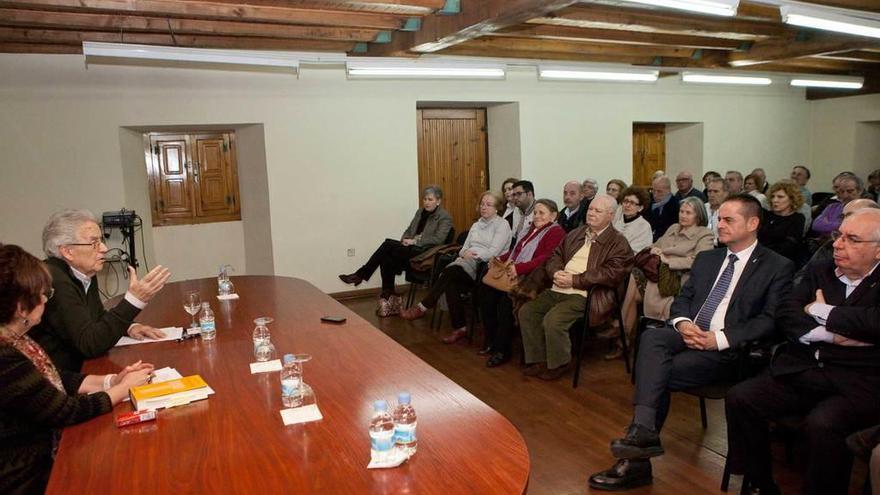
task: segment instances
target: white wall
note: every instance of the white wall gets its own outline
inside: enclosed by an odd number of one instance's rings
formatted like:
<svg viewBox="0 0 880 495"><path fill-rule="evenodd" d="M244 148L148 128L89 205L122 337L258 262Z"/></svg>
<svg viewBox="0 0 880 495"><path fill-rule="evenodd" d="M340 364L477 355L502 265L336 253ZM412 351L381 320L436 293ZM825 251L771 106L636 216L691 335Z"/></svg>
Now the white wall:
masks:
<svg viewBox="0 0 880 495"><path fill-rule="evenodd" d="M5 213L0 229L0 241L21 243L29 249L39 248L39 232L49 212L64 206L85 206L97 212L121 207L133 195L134 174L120 164L128 138L120 137L120 127L217 124L245 122L263 125L274 272L308 279L327 292L346 290L335 274L355 270L385 237L398 237L417 206L416 104L421 101L461 101L517 103L491 119L497 127L519 120L521 176L534 181L538 195L558 198L564 180L593 176L602 184L614 177L631 180L631 131L633 121L704 123L704 163L716 169L760 167L787 169L791 163L809 161L811 104L803 99L803 92L785 88L689 89L669 77L652 86L537 82L534 70L513 70L506 81L347 81L343 69L304 69L299 79L283 74L90 65L86 71L80 56L0 55L0 152L5 159L0 164L0 207ZM205 249L217 249L216 242L242 244L222 254L234 264L245 252L243 233L217 237L207 230L186 227L187 234L173 235L152 230L156 261L166 263L162 257L183 255L192 242L205 241ZM196 261L176 269L188 276L214 276L215 266L201 266ZM356 257L346 257L346 248L356 248ZM378 273L367 286L378 284Z"/></svg>
<svg viewBox="0 0 880 495"><path fill-rule="evenodd" d="M878 139L875 126L863 124L880 122L880 94L812 101L813 110L812 123L812 155L810 160L812 176L809 186L812 191L830 191L830 181L841 170L850 170L858 173L864 177L872 170L880 167L880 162L871 162L872 157L876 158L875 144Z"/></svg>
<svg viewBox="0 0 880 495"><path fill-rule="evenodd" d="M689 123L687 124L667 124L665 137L666 153L666 173L674 179L677 174L682 171L689 171L694 176L694 187L702 190L701 176L704 170L703 157L703 123Z"/></svg>
<svg viewBox="0 0 880 495"><path fill-rule="evenodd" d="M519 108L517 103L509 103L491 106L487 108L488 146L488 154L490 187L495 190L501 191L501 184L507 177L520 178L522 170Z"/></svg>

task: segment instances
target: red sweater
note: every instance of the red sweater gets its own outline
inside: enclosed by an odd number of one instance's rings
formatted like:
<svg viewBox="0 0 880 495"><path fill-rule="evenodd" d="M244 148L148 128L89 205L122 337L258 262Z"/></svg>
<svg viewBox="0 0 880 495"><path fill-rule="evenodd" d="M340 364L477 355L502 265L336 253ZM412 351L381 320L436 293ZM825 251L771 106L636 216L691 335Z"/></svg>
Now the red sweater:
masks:
<svg viewBox="0 0 880 495"><path fill-rule="evenodd" d="M565 230L557 223L551 222L541 229L550 229L543 237L540 241L531 260L526 262L516 263L514 266L518 275L526 275L536 268L542 265L566 236ZM518 242L512 251L510 251L498 257L502 261L506 261L511 257L515 258L519 254L522 249L524 244L537 234L533 227L524 238Z"/></svg>

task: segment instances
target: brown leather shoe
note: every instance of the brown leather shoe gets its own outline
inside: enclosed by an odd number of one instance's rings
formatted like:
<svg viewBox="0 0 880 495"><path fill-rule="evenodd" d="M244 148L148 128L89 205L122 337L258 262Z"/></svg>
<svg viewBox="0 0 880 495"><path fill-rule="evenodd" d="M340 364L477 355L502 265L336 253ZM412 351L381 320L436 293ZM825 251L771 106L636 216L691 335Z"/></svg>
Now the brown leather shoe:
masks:
<svg viewBox="0 0 880 495"><path fill-rule="evenodd" d="M467 329L456 329L449 335L443 338L442 341L446 344L453 344L466 337L467 335Z"/></svg>
<svg viewBox="0 0 880 495"><path fill-rule="evenodd" d="M547 371L546 363L536 363L528 364L523 370L523 376L537 376Z"/></svg>
<svg viewBox="0 0 880 495"><path fill-rule="evenodd" d="M548 381L554 381L558 379L564 375L572 369L573 369L573 362L570 362L556 368L548 369L544 372L537 376L541 379Z"/></svg>
<svg viewBox="0 0 880 495"><path fill-rule="evenodd" d="M364 280L356 273L351 274L341 274L338 276L341 281L347 284L352 284L356 286L360 285Z"/></svg>
<svg viewBox="0 0 880 495"><path fill-rule="evenodd" d="M412 307L405 309L400 312L401 317L406 320L414 320L418 319L422 317L426 314L426 311L422 311L418 306L412 306Z"/></svg>

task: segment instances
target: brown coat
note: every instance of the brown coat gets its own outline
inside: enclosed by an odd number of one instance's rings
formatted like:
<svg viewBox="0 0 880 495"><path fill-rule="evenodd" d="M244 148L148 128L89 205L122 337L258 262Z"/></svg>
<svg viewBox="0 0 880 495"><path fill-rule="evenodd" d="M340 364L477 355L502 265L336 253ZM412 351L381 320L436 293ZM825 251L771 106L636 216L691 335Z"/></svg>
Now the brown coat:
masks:
<svg viewBox="0 0 880 495"><path fill-rule="evenodd" d="M577 289L591 291L590 324L596 325L607 320L614 308L614 291L620 289L623 282L629 275L634 262L634 255L625 237L609 225L595 241L591 248L585 272L573 276L573 286ZM552 286L553 273L563 269L567 263L584 244L586 231L589 227L585 225L570 232L555 250L542 268L535 269L523 282L519 292L535 294Z"/></svg>

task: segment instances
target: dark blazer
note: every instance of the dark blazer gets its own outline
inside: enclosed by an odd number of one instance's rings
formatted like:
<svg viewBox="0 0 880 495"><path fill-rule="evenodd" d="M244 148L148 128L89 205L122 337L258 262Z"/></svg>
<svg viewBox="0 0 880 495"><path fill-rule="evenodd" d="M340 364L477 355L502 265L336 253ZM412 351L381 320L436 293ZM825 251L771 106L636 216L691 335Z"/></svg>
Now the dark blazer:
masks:
<svg viewBox="0 0 880 495"><path fill-rule="evenodd" d="M564 230L567 233L581 226L585 223L586 211L587 208L581 203L579 208L570 218L565 218L564 209L559 212L557 222Z"/></svg>
<svg viewBox="0 0 880 495"><path fill-rule="evenodd" d="M416 243L417 246L428 247L445 243L453 223L451 216L442 206L438 206L434 213L428 218L425 225L420 238ZM409 226L402 235L402 238L413 238L418 227L422 210L419 208L416 212Z"/></svg>
<svg viewBox="0 0 880 495"><path fill-rule="evenodd" d="M860 396L869 387L875 394L880 394L880 270L876 270L858 285L849 297L845 296L845 286L835 275L833 261L811 263L812 267L784 300L777 315L777 326L786 338L786 343L779 349L772 362L771 369L774 375L779 376L823 366L826 376L837 383L839 389L846 391L850 384L855 388L849 391ZM853 347L821 342L808 345L802 344L798 339L819 325L803 308L815 300L816 289L822 289L826 302L834 307L826 323L826 328L831 332L853 339L873 344L873 347ZM877 401L876 395L870 400Z"/></svg>
<svg viewBox="0 0 880 495"><path fill-rule="evenodd" d="M39 343L50 357L58 369L79 372L85 358L92 358L102 355L115 345L121 337L127 335L127 331L140 310L123 298L116 306L109 311L105 310L99 296L97 278L93 277L87 294L81 282L75 278L66 262L57 258L51 257L45 261L53 279L54 297L47 303L41 323L29 331L29 336Z"/></svg>
<svg viewBox="0 0 880 495"><path fill-rule="evenodd" d="M678 222L678 215L680 206L679 201L672 197L663 207L659 213L656 213L653 208L653 203L647 207L643 214L649 222L652 228L653 241L657 241L660 237L664 235L667 229L672 225Z"/></svg>
<svg viewBox="0 0 880 495"><path fill-rule="evenodd" d="M708 201L706 195L701 191L695 188L690 188L692 189L683 195L679 192L676 192L673 197L673 200L680 201L688 197L695 197L699 199L704 203Z"/></svg>
<svg viewBox="0 0 880 495"><path fill-rule="evenodd" d="M736 348L746 342L770 337L775 333L774 320L777 308L783 296L789 291L794 270L794 265L790 260L758 244L755 249L734 289L725 319L723 330L731 348ZM727 253L726 247L698 253L691 268L691 275L672 304L670 312L670 319L682 317L694 320L714 285Z"/></svg>

